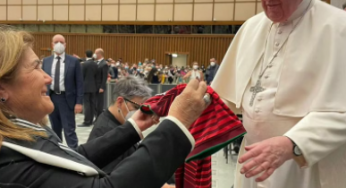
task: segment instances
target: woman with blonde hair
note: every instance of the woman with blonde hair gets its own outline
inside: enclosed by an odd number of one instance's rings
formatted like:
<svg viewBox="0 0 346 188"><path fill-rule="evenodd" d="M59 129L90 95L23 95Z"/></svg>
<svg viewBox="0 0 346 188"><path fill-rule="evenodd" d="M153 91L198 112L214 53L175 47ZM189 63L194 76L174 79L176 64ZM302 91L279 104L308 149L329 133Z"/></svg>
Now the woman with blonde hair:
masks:
<svg viewBox="0 0 346 188"><path fill-rule="evenodd" d="M40 61L32 49L34 39L29 33L22 31L17 31L7 26L0 26L0 172L0 187L14 187L59 188L63 187L70 188L82 187L87 188L157 188L162 186L171 176L178 167L182 164L194 145L194 140L188 129L207 106L203 99L206 89L206 83L191 82L180 96L176 98L170 109L168 117L161 122L157 129L143 140L136 151L122 162L112 173L106 174L101 169L141 140L143 131L159 121L154 117L136 111L132 117L121 126L117 127L100 137L78 147L75 151L62 144L58 136L47 126L40 126L41 121L55 109L49 95L47 96L47 85L51 84L52 80L40 67Z"/></svg>

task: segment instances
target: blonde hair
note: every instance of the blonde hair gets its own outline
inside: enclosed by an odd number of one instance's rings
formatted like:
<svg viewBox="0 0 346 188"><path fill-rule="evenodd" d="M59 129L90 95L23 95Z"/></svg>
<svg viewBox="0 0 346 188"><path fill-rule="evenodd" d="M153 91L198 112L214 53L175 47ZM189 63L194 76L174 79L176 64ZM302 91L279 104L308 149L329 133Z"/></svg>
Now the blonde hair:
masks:
<svg viewBox="0 0 346 188"><path fill-rule="evenodd" d="M14 81L16 76L19 63L23 55L26 50L32 47L34 40L33 36L27 32L23 31L17 30L12 27L4 25L0 25L0 83L10 83ZM29 128L25 128L17 126L10 121L9 117L15 117L15 114L9 111L6 107L4 103L0 103L0 148L2 142L4 138L19 140L30 141L34 141L33 136L45 136L45 132L40 132Z"/></svg>

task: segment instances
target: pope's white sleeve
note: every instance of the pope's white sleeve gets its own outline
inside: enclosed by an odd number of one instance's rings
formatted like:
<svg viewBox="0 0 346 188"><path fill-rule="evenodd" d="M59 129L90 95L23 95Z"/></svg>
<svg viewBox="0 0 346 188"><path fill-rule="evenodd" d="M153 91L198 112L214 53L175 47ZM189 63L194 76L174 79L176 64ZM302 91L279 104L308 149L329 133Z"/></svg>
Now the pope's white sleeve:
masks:
<svg viewBox="0 0 346 188"><path fill-rule="evenodd" d="M330 154L335 151L346 143L346 113L330 112L311 112L284 135L288 137L295 142L302 152L307 163L307 166L311 166L315 164Z"/></svg>

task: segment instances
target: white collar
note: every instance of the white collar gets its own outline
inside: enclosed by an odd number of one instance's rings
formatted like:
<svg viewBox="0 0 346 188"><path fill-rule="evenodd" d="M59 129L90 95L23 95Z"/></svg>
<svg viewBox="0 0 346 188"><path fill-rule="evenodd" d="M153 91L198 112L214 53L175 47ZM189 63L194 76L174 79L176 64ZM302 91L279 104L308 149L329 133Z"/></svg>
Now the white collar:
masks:
<svg viewBox="0 0 346 188"><path fill-rule="evenodd" d="M59 55L55 54L54 53L54 58L55 60L58 56L62 58L63 60L65 57L65 52Z"/></svg>
<svg viewBox="0 0 346 188"><path fill-rule="evenodd" d="M40 131L46 131L46 129L45 129L39 125L34 124L28 121L18 118L11 118L10 121L11 121L15 124L26 128L29 128Z"/></svg>
<svg viewBox="0 0 346 188"><path fill-rule="evenodd" d="M290 21L288 22L295 20L300 17L304 15L311 7L314 3L314 0L303 0L300 4L295 12L291 15L287 21Z"/></svg>

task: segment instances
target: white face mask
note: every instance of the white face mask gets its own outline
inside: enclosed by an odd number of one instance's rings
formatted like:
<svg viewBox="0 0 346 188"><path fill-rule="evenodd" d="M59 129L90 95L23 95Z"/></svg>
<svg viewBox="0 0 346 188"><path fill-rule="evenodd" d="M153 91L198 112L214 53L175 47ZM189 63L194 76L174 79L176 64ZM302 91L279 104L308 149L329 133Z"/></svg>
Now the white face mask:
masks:
<svg viewBox="0 0 346 188"><path fill-rule="evenodd" d="M215 62L210 62L211 67L212 66L215 66Z"/></svg>
<svg viewBox="0 0 346 188"><path fill-rule="evenodd" d="M93 58L96 60L97 59L97 55L95 54L93 54Z"/></svg>
<svg viewBox="0 0 346 188"><path fill-rule="evenodd" d="M116 66L119 66L121 64L118 62L117 61Z"/></svg>
<svg viewBox="0 0 346 188"><path fill-rule="evenodd" d="M131 118L136 111L137 110L132 110L134 111L129 111L125 118L127 120Z"/></svg>
<svg viewBox="0 0 346 188"><path fill-rule="evenodd" d="M193 67L194 69L198 69L198 65L194 65Z"/></svg>
<svg viewBox="0 0 346 188"><path fill-rule="evenodd" d="M126 102L124 100L125 105L125 109L126 108L128 112L125 118L123 114L124 114L119 108L119 111L121 115L125 121L132 117L132 116L136 111L137 110L130 111L128 107Z"/></svg>
<svg viewBox="0 0 346 188"><path fill-rule="evenodd" d="M59 41L58 43L54 44L54 52L58 54L61 54L65 52L65 48L64 44L60 43Z"/></svg>

